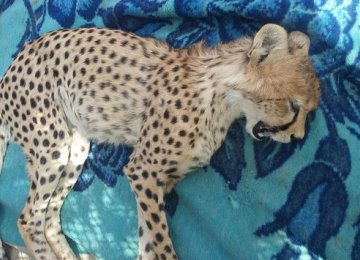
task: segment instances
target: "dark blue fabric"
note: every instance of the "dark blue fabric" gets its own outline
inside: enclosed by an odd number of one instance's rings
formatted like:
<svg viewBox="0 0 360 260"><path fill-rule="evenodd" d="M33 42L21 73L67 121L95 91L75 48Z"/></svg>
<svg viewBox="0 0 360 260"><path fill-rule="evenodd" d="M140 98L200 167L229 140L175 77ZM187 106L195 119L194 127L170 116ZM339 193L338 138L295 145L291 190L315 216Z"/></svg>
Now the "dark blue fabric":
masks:
<svg viewBox="0 0 360 260"><path fill-rule="evenodd" d="M288 144L281 144L269 141L256 143L243 131L243 121L235 121L224 144L211 160L211 164L183 181L167 199L171 233L180 259L298 259L307 256L311 259L323 258L334 259L360 259L360 181L359 177L360 167L360 36L359 1L321 0L312 1L268 0L141 0L75 1L43 0L39 1L21 0L17 1L3 0L0 4L0 70L3 74L14 56L26 41L36 38L48 31L61 28L90 26L118 28L141 35L161 39L176 47L182 47L201 40L213 45L239 38L244 35L251 35L264 24L269 22L281 24L288 30L300 30L308 34L312 42L310 51L314 66L320 78L322 90L320 109L308 119L306 139ZM93 143L84 172L66 202L62 214L64 230L72 240L77 251L87 251L103 259L119 259L134 258L136 254L136 212L135 203L121 168L127 161L131 148ZM18 146L10 145L0 182L1 222L0 234L5 240L12 243L22 243L15 224L28 190L24 158Z"/></svg>

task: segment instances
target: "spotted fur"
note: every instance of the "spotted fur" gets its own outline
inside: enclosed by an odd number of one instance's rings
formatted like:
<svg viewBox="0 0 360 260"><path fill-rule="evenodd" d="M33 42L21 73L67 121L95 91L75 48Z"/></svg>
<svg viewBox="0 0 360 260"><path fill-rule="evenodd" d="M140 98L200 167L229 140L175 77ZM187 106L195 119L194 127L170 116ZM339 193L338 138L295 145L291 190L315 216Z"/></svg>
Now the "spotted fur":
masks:
<svg viewBox="0 0 360 260"><path fill-rule="evenodd" d="M308 56L309 38L300 32L288 33L280 26L270 24L265 26L252 38L245 38L210 49L201 44L184 49L173 49L165 43L117 30L86 28L55 31L26 44L11 65L0 83L0 154L2 159L8 142L16 142L22 146L27 157L30 186L29 197L18 222L19 229L27 247L39 259L76 259L61 231L60 220L60 209L64 200L78 178L89 150L89 140L94 139L100 142L132 145L134 149L129 162L123 169L137 198L139 225L139 259L177 259L170 237L164 209L164 197L176 183L192 170L208 163L212 155L223 142L229 127L235 119L243 116L247 118L246 129L255 138L261 139L267 137L287 143L291 137L302 138L304 134L304 123L308 113L317 107L319 98L319 85Z"/></svg>

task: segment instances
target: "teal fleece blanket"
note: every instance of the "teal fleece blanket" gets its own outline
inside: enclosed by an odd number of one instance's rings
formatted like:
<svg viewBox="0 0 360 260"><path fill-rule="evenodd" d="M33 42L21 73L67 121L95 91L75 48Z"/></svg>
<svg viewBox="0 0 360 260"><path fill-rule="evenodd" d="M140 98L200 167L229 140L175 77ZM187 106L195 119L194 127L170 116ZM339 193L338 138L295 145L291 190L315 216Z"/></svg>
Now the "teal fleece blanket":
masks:
<svg viewBox="0 0 360 260"><path fill-rule="evenodd" d="M358 0L312 0L308 1L272 0L83 0L0 0L0 76L4 73L14 57L26 41L34 39L51 30L94 26L98 27L119 28L141 35L164 40L176 47L181 47L203 40L212 45L238 38L244 35L251 35L264 24L269 22L281 24L288 30L299 30L308 34L312 41L310 52L316 70L321 80L322 96L320 108L308 121L306 139L288 144L281 144L270 141L260 142L253 141L243 130L244 122L238 121L232 126L224 144L214 156L210 165L197 171L179 184L167 199L167 209L171 233L179 259L229 260L235 259L360 259L360 49L360 5ZM122 170L132 148L93 143L85 168L75 188L66 200L62 213L62 227L76 252L88 252L102 259L135 259L137 250L137 223L135 201ZM29 187L24 156L18 146L10 144L0 179L0 235L7 243L24 245L16 228L16 221L24 205Z"/></svg>

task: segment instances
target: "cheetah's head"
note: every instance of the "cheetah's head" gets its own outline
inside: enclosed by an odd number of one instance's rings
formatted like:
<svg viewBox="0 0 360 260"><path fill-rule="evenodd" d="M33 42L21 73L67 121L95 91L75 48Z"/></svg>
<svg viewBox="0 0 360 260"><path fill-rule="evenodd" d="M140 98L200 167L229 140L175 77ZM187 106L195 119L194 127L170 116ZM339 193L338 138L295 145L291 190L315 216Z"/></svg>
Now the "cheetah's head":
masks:
<svg viewBox="0 0 360 260"><path fill-rule="evenodd" d="M247 77L247 86L244 95L252 104L250 109L244 111L247 122L246 129L255 139L261 139L268 137L280 142L289 142L292 136L300 139L304 137L305 129L305 123L308 113L318 107L320 95L319 83L308 55L310 40L305 34L295 31L288 34L282 27L273 24L269 24L262 27L255 36L248 54L249 60L244 73Z"/></svg>

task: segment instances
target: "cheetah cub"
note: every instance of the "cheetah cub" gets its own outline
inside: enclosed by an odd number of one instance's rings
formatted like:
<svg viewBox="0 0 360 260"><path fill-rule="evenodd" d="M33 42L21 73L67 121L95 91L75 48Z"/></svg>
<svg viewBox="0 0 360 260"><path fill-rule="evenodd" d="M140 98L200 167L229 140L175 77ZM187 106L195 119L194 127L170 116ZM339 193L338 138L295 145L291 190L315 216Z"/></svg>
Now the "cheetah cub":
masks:
<svg viewBox="0 0 360 260"><path fill-rule="evenodd" d="M317 107L320 94L318 81L308 56L310 39L299 31L288 33L279 25L269 24L261 28L254 38L244 38L213 48L206 48L201 43L185 49L173 49L165 43L116 30L88 28L55 31L25 45L7 71L1 82L0 100L0 156L1 162L8 142L14 142L21 145L27 157L30 189L26 204L18 222L18 227L27 247L37 259L76 259L61 231L60 220L60 210L65 198L77 180L89 152L89 140L134 146L134 150L124 170L137 200L139 231L139 259L177 259L169 233L164 207L164 197L176 183L192 170L208 163L212 155L221 145L232 122L239 117L246 117L246 130L255 139L269 138L282 142L288 142L293 138L303 138L305 121L308 113Z"/></svg>

